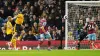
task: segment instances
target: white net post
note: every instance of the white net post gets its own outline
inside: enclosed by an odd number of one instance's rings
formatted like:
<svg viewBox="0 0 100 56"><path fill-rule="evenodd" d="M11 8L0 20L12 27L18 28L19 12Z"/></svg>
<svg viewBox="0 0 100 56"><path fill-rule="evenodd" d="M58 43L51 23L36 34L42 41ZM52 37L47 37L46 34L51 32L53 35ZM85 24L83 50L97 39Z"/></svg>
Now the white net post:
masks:
<svg viewBox="0 0 100 56"><path fill-rule="evenodd" d="M65 11L66 9L64 18L65 20L65 49L68 49L68 4L66 2L65 7L66 5L65 9Z"/></svg>

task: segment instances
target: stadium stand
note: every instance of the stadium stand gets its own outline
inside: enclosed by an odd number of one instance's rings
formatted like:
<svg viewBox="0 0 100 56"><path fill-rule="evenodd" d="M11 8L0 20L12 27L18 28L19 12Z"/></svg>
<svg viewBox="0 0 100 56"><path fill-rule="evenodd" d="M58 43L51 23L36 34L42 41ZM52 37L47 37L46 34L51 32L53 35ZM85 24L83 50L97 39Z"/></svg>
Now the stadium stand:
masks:
<svg viewBox="0 0 100 56"><path fill-rule="evenodd" d="M61 37L62 39L61 34L64 34L64 28L65 23L63 18L64 14L64 7L63 5L65 4L61 5L64 1L65 0L0 0L0 40L5 40L6 36L5 31L7 30L5 30L7 19L8 16L12 16L12 18L16 16L18 13L22 12L24 15L24 20L23 27L25 31L25 34L22 39L23 41L34 40L38 40L34 37L35 36L30 34L32 34L32 30L31 29L34 23L37 22L35 23L39 24L39 19L45 17L47 20L47 25L51 34L53 39L55 40L59 40ZM13 19L12 24L14 27L15 22ZM63 38L64 40L64 35ZM61 31L62 29L63 31Z"/></svg>

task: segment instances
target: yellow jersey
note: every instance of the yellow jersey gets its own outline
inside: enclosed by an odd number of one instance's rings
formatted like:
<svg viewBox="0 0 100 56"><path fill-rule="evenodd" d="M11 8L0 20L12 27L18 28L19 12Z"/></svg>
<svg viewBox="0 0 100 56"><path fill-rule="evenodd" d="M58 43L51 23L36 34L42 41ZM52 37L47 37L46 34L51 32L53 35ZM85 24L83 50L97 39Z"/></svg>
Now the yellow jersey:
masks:
<svg viewBox="0 0 100 56"><path fill-rule="evenodd" d="M8 34L12 34L13 30L11 29L13 28L11 22L9 20L7 23L6 32L7 36Z"/></svg>
<svg viewBox="0 0 100 56"><path fill-rule="evenodd" d="M24 15L23 14L19 14L18 13L17 18L15 21L16 24L20 24L21 25L23 23L24 19Z"/></svg>

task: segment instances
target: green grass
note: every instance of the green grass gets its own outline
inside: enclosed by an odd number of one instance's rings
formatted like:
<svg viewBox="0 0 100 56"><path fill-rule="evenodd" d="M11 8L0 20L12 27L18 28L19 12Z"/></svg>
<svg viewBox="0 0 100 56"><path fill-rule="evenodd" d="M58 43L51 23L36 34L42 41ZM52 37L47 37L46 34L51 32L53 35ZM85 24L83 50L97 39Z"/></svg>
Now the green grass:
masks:
<svg viewBox="0 0 100 56"><path fill-rule="evenodd" d="M0 50L0 56L100 56L100 50L54 50L50 51L44 50L36 51L38 50L24 50L26 51L20 50L17 51L13 50Z"/></svg>

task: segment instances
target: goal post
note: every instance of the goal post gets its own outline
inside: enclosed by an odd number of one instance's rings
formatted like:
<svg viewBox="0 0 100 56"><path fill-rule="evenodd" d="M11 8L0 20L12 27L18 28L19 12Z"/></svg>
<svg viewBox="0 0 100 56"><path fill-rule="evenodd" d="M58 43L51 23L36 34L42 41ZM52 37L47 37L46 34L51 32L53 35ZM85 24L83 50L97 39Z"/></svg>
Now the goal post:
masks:
<svg viewBox="0 0 100 56"><path fill-rule="evenodd" d="M74 26L73 25L74 23L77 23L78 20L79 19L79 17L82 17L80 16L80 11L78 11L80 6L86 7L86 8L89 8L89 7L95 7L95 8L98 8L100 6L100 1L67 1L65 2L65 16L64 16L64 19L65 19L65 47L64 47L65 50L68 50L70 46L69 46L68 41L69 41L69 37L68 34L70 30L69 29L74 28ZM72 9L74 11L72 13L73 16L71 16L71 14L69 14L69 11L71 11L71 10L69 10L69 7L73 5L73 7L76 7ZM69 24L71 25L71 28L69 27ZM86 19L87 16L83 18ZM86 10L81 8L84 11ZM70 39L75 41L74 39ZM70 5L70 4L72 4ZM94 16L94 14L93 15ZM77 17L75 18L75 17ZM71 31L73 31L71 30ZM87 10L87 9L86 9ZM77 12L76 11L77 11ZM78 13L79 13L79 14ZM77 14L77 15L76 15ZM84 14L85 15L85 14ZM74 37L73 37L74 38Z"/></svg>

